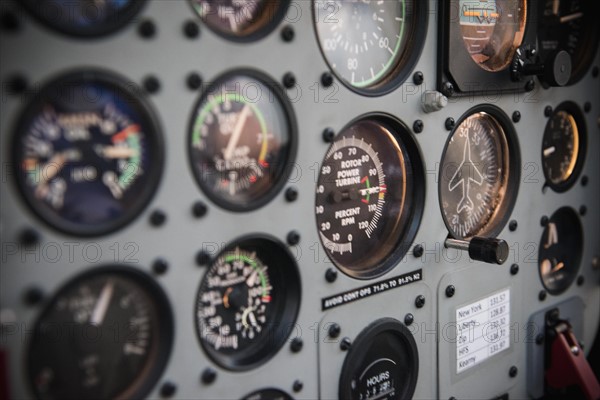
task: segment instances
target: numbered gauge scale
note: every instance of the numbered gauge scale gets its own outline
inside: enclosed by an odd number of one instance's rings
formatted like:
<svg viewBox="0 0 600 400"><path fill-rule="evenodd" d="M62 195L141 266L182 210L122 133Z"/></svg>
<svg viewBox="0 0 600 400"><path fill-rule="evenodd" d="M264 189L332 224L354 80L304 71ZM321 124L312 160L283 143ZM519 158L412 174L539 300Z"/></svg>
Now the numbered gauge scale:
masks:
<svg viewBox="0 0 600 400"><path fill-rule="evenodd" d="M423 206L424 190L422 167L419 152L405 125L389 116L379 115L367 115L351 123L338 134L323 160L316 191L316 217L320 240L328 255L338 268L352 277L366 279L381 275L390 270L404 255L410 246L419 225Z"/></svg>

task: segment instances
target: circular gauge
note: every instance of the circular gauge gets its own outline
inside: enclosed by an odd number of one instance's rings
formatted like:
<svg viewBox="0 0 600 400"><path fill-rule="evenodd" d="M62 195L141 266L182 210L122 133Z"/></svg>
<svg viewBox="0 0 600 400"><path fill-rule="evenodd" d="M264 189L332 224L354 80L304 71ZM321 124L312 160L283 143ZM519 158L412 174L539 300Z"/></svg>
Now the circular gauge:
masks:
<svg viewBox="0 0 600 400"><path fill-rule="evenodd" d="M418 376L419 364L418 352L414 338L408 329L395 319L385 318L375 322L361 332L354 342L344 362L340 379L339 394L340 399L364 400L373 399L411 399L414 393Z"/></svg>
<svg viewBox="0 0 600 400"><path fill-rule="evenodd" d="M361 279L367 279L382 275L404 256L416 234L422 213L424 197L424 180L421 161L418 149L405 125L391 117L380 115L367 115L351 123L339 133L326 155L318 178L316 200L316 217L320 240L328 255L338 268L350 276Z"/></svg>
<svg viewBox="0 0 600 400"><path fill-rule="evenodd" d="M581 261L583 250L583 229L577 213L569 207L563 207L553 214L545 228L540 242L538 263L540 275L543 285L550 294L557 295L567 290L576 278Z"/></svg>
<svg viewBox="0 0 600 400"><path fill-rule="evenodd" d="M491 106L480 106L469 111L458 123L451 135L443 154L440 170L439 190L440 202L444 221L451 235L459 239L465 239L477 236L483 237L496 236L503 227L511 212L517 195L520 172L520 164L518 146L516 142L516 135L508 117L498 108Z"/></svg>
<svg viewBox="0 0 600 400"><path fill-rule="evenodd" d="M49 27L59 32L78 37L95 37L110 34L121 28L131 21L139 12L145 4L145 0L75 0L71 1L61 0L24 0L22 3L33 16Z"/></svg>
<svg viewBox="0 0 600 400"><path fill-rule="evenodd" d="M291 107L283 92L274 81L256 71L235 71L221 76L202 96L193 113L189 141L189 149L192 166L196 179L206 195L222 207L234 211L247 211L259 208L275 196L285 183L285 179L289 173L296 149L296 125Z"/></svg>
<svg viewBox="0 0 600 400"><path fill-rule="evenodd" d="M289 5L289 0L274 1L270 0L190 0L192 7L210 29L229 40L238 41L248 41L257 40L266 36L275 28L284 17Z"/></svg>
<svg viewBox="0 0 600 400"><path fill-rule="evenodd" d="M164 293L154 281L139 271L122 267L99 268L76 277L59 290L42 313L35 325L28 352L28 368L30 381L36 396L41 399L110 399L141 398L148 393L158 380L165 366L171 349L173 334L173 323L169 303Z"/></svg>
<svg viewBox="0 0 600 400"><path fill-rule="evenodd" d="M467 50L474 62L486 71L496 72L506 69L510 64L517 50L523 42L526 25L527 13L527 0L522 0L459 0L460 26L463 40Z"/></svg>
<svg viewBox="0 0 600 400"><path fill-rule="evenodd" d="M595 19L597 10L593 1L577 0L544 0L540 6L540 21L538 31L539 47L542 58L559 50L565 50L571 55L573 68L569 84L574 84L584 76L593 61L600 37L600 28Z"/></svg>
<svg viewBox="0 0 600 400"><path fill-rule="evenodd" d="M26 108L19 119L14 140L13 153L17 184L26 201L42 219L58 230L78 236L88 236L104 234L118 229L136 217L152 198L162 173L163 145L160 127L148 103L125 79L109 73L95 70L86 70L63 75L43 88Z"/></svg>
<svg viewBox="0 0 600 400"><path fill-rule="evenodd" d="M294 400L291 396L284 392L280 390L276 389L264 389L252 393L248 395L243 398L245 400Z"/></svg>
<svg viewBox="0 0 600 400"><path fill-rule="evenodd" d="M546 125L542 146L542 161L544 174L548 185L557 192L563 192L572 187L579 175L583 166L586 144L585 119L580 109L573 103L567 102L562 104L556 109Z"/></svg>
<svg viewBox="0 0 600 400"><path fill-rule="evenodd" d="M317 0L313 2L316 31L321 49L327 62L332 70L344 84L361 94L372 95L385 94L399 86L407 77L419 58L427 29L427 20L428 6L426 2L416 0L366 1L329 0L325 1Z"/></svg>
<svg viewBox="0 0 600 400"><path fill-rule="evenodd" d="M300 277L294 258L284 246L274 239L261 236L245 237L228 246L217 256L202 280L197 297L195 314L197 330L203 350L219 365L230 370L246 370L262 364L272 357L283 345L292 331L299 310L300 292Z"/></svg>

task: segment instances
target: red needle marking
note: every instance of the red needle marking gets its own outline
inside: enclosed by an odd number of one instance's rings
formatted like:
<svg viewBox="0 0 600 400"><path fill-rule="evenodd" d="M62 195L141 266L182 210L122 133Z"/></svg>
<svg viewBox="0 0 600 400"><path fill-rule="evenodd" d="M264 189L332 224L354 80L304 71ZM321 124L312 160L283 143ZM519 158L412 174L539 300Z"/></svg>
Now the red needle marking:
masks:
<svg viewBox="0 0 600 400"><path fill-rule="evenodd" d="M114 143L122 141L125 141L129 135L136 132L140 130L140 129L139 125L135 124L129 126L113 136L112 138L112 142Z"/></svg>

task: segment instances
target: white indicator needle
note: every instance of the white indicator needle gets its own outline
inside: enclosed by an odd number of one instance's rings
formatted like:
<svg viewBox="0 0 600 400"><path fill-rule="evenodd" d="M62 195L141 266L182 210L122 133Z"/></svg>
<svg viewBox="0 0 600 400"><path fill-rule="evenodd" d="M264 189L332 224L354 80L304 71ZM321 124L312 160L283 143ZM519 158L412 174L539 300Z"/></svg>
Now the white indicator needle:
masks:
<svg viewBox="0 0 600 400"><path fill-rule="evenodd" d="M110 146L102 147L99 152L104 158L109 159L120 159L131 158L137 156L138 152L134 149L123 147Z"/></svg>
<svg viewBox="0 0 600 400"><path fill-rule="evenodd" d="M552 9L553 15L557 16L559 15L560 7L560 0L553 0Z"/></svg>
<svg viewBox="0 0 600 400"><path fill-rule="evenodd" d="M101 325L103 321L112 297L114 285L112 281L108 281L104 287L96 304L91 317L90 323L97 326Z"/></svg>
<svg viewBox="0 0 600 400"><path fill-rule="evenodd" d="M47 182L51 180L56 176L57 176L64 166L67 160L67 157L65 157L64 153L58 153L51 158L41 169L41 175L38 183L38 187L44 186Z"/></svg>
<svg viewBox="0 0 600 400"><path fill-rule="evenodd" d="M244 127L245 123L250 111L250 107L246 104L240 113L238 119L231 137L229 141L226 149L224 155L225 160L230 160L236 147L239 140Z"/></svg>
<svg viewBox="0 0 600 400"><path fill-rule="evenodd" d="M583 17L583 12L578 12L576 13L561 17L560 20L561 23L566 23L580 18Z"/></svg>
<svg viewBox="0 0 600 400"><path fill-rule="evenodd" d="M544 152L543 151L545 157L548 157L553 154L556 150L556 149L553 145L552 147L545 149Z"/></svg>

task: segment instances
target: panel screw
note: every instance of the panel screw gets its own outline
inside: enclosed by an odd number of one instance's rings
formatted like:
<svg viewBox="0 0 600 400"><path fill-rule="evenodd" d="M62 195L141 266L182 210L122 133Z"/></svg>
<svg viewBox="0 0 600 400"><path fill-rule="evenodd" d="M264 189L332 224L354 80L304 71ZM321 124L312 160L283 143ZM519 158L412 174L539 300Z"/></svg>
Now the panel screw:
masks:
<svg viewBox="0 0 600 400"><path fill-rule="evenodd" d="M412 325L413 321L414 323L414 318L413 314L409 313L405 316L404 321L405 325L408 326Z"/></svg>
<svg viewBox="0 0 600 400"><path fill-rule="evenodd" d="M40 242L40 234L35 230L31 228L26 228L20 235L19 240L24 247L30 247L34 246Z"/></svg>
<svg viewBox="0 0 600 400"><path fill-rule="evenodd" d="M161 87L160 81L154 76L149 76L143 79L143 86L146 91L151 94L155 94L159 92Z"/></svg>
<svg viewBox="0 0 600 400"><path fill-rule="evenodd" d="M535 343L538 345L539 345L543 344L544 340L544 335L542 334L538 334L535 339Z"/></svg>
<svg viewBox="0 0 600 400"><path fill-rule="evenodd" d="M577 285L582 287L585 282L585 277L582 275L580 275L577 279Z"/></svg>
<svg viewBox="0 0 600 400"><path fill-rule="evenodd" d="M183 30L185 36L190 39L194 39L198 37L200 32L198 24L194 21L190 20L184 23Z"/></svg>
<svg viewBox="0 0 600 400"><path fill-rule="evenodd" d="M3 31L12 33L17 32L21 28L21 24L19 20L15 14L9 11L1 13L3 14L0 17L0 25Z"/></svg>
<svg viewBox="0 0 600 400"><path fill-rule="evenodd" d="M7 88L8 93L12 95L18 95L24 93L28 88L29 84L27 80L24 76L20 74L16 74L8 79Z"/></svg>
<svg viewBox="0 0 600 400"><path fill-rule="evenodd" d="M288 233L287 238L287 242L290 246L294 246L300 243L300 234L296 231L292 231Z"/></svg>
<svg viewBox="0 0 600 400"><path fill-rule="evenodd" d="M215 381L217 376L217 372L213 369L209 367L203 371L201 375L201 379L202 383L207 384L211 384Z"/></svg>
<svg viewBox="0 0 600 400"><path fill-rule="evenodd" d="M581 216L585 216L587 213L587 207L584 205L581 206L579 211Z"/></svg>
<svg viewBox="0 0 600 400"><path fill-rule="evenodd" d="M285 197L288 202L294 202L297 200L298 196L298 191L295 187L291 187L287 189L285 193Z"/></svg>
<svg viewBox="0 0 600 400"><path fill-rule="evenodd" d="M593 78L597 78L599 74L599 68L598 66L594 66L592 70L592 74Z"/></svg>
<svg viewBox="0 0 600 400"><path fill-rule="evenodd" d="M283 80L282 81L285 88L289 89L293 88L296 84L296 79L293 73L289 72L288 72L283 76Z"/></svg>
<svg viewBox="0 0 600 400"><path fill-rule="evenodd" d="M518 222L515 220L511 220L509 224L509 230L512 232L516 231L518 227Z"/></svg>
<svg viewBox="0 0 600 400"><path fill-rule="evenodd" d="M422 257L424 253L424 249L422 245L416 245L413 249L413 256L416 258L420 258Z"/></svg>
<svg viewBox="0 0 600 400"><path fill-rule="evenodd" d="M447 97L451 97L454 95L455 91L453 84L450 82L445 82L442 89L443 94Z"/></svg>
<svg viewBox="0 0 600 400"><path fill-rule="evenodd" d="M533 80L529 80L526 84L525 89L527 92L530 92L534 90L535 88L535 82Z"/></svg>
<svg viewBox="0 0 600 400"><path fill-rule="evenodd" d="M415 85L421 85L424 81L424 76L422 72L420 71L418 71L413 74L413 81Z"/></svg>
<svg viewBox="0 0 600 400"><path fill-rule="evenodd" d="M153 272L157 275L162 275L166 273L169 267L169 266L168 262L164 259L160 258L156 260L155 260L152 266L152 268Z"/></svg>
<svg viewBox="0 0 600 400"><path fill-rule="evenodd" d="M509 370L509 376L512 378L516 377L518 374L518 368L516 366L512 366Z"/></svg>
<svg viewBox="0 0 600 400"><path fill-rule="evenodd" d="M589 178L587 176L583 176L581 180L581 182L582 186L586 187L589 181Z"/></svg>
<svg viewBox="0 0 600 400"><path fill-rule="evenodd" d="M326 271L325 276L325 278L328 283L332 283L336 281L338 276L338 271L332 268L330 268Z"/></svg>
<svg viewBox="0 0 600 400"><path fill-rule="evenodd" d="M196 256L196 264L199 266L205 266L210 264L211 260L211 256L205 251L200 251Z"/></svg>
<svg viewBox="0 0 600 400"><path fill-rule="evenodd" d="M324 72L321 76L321 84L326 88L332 86L334 80L333 75L329 72Z"/></svg>
<svg viewBox="0 0 600 400"><path fill-rule="evenodd" d="M198 201L193 204L192 209L192 213L195 218L201 218L207 215L208 209L205 203L201 201Z"/></svg>
<svg viewBox="0 0 600 400"><path fill-rule="evenodd" d="M329 327L328 332L329 337L331 338L335 338L339 337L340 333L341 333L341 329L340 325L336 323L332 323Z"/></svg>
<svg viewBox="0 0 600 400"><path fill-rule="evenodd" d="M167 217L165 213L160 210L156 210L151 214L150 219L150 223L155 227L159 227L165 224Z"/></svg>
<svg viewBox="0 0 600 400"><path fill-rule="evenodd" d="M34 306L40 303L44 298L44 294L42 290L37 287L33 287L26 290L23 296L23 300L26 306Z"/></svg>
<svg viewBox="0 0 600 400"><path fill-rule="evenodd" d="M341 340L340 344L340 348L342 351L346 351L350 349L352 344L352 343L350 339L351 338L345 337Z"/></svg>
<svg viewBox="0 0 600 400"><path fill-rule="evenodd" d="M296 392L300 392L303 388L303 382L299 380L295 380L293 384L293 391Z"/></svg>
<svg viewBox="0 0 600 400"><path fill-rule="evenodd" d="M450 117L446 119L445 124L445 128L449 131L453 130L455 126L455 120L451 117Z"/></svg>
<svg viewBox="0 0 600 400"><path fill-rule="evenodd" d="M545 290L541 290L538 295L539 302L540 301L544 301L545 300L547 296L547 292Z"/></svg>
<svg viewBox="0 0 600 400"><path fill-rule="evenodd" d="M284 42L290 42L294 40L295 34L294 30L291 26L287 25L281 30L281 37Z"/></svg>
<svg viewBox="0 0 600 400"><path fill-rule="evenodd" d="M156 27L153 21L149 20L144 20L139 24L138 29L138 33L142 38L147 39L153 38L156 34Z"/></svg>
<svg viewBox="0 0 600 400"><path fill-rule="evenodd" d="M510 270L511 275L517 275L519 271L519 265L517 264L512 264Z"/></svg>
<svg viewBox="0 0 600 400"><path fill-rule="evenodd" d="M323 141L327 143L329 143L333 142L335 134L335 133L332 128L327 128L323 131L322 135Z"/></svg>
<svg viewBox="0 0 600 400"><path fill-rule="evenodd" d="M202 85L202 78L199 74L195 72L192 72L187 76L186 81L187 87L191 90L198 90Z"/></svg>
<svg viewBox="0 0 600 400"><path fill-rule="evenodd" d="M588 113L591 111L592 107L591 103L590 102L586 102L584 105L584 110L587 114Z"/></svg>
<svg viewBox="0 0 600 400"><path fill-rule="evenodd" d="M512 114L512 119L514 123L519 123L521 119L521 113L518 111L514 111L513 116Z"/></svg>
<svg viewBox="0 0 600 400"><path fill-rule="evenodd" d="M546 227L548 225L549 219L547 216L544 216L542 217L540 222L542 227Z"/></svg>
<svg viewBox="0 0 600 400"><path fill-rule="evenodd" d="M545 117L549 117L551 116L553 112L553 108L550 106L546 106L544 110L544 113Z"/></svg>
<svg viewBox="0 0 600 400"><path fill-rule="evenodd" d="M290 345L290 348L293 353L297 353L301 351L303 347L303 340L300 338L297 337L293 339Z"/></svg>
<svg viewBox="0 0 600 400"><path fill-rule="evenodd" d="M420 309L424 307L426 300L424 296L422 295L418 295L415 300L415 306Z"/></svg>
<svg viewBox="0 0 600 400"><path fill-rule="evenodd" d="M175 384L171 382L165 382L162 386L160 392L162 397L172 397L176 392L177 388Z"/></svg>
<svg viewBox="0 0 600 400"><path fill-rule="evenodd" d="M418 134L418 133L422 133L424 128L424 124L422 120L416 120L413 125L413 131Z"/></svg>
<svg viewBox="0 0 600 400"><path fill-rule="evenodd" d="M445 292L446 296L450 298L454 296L455 294L455 287L452 285L450 285L446 288Z"/></svg>

